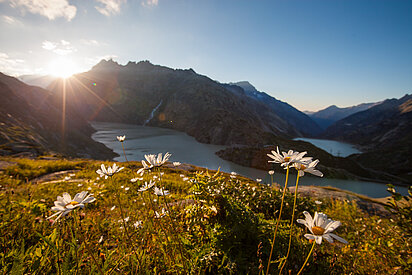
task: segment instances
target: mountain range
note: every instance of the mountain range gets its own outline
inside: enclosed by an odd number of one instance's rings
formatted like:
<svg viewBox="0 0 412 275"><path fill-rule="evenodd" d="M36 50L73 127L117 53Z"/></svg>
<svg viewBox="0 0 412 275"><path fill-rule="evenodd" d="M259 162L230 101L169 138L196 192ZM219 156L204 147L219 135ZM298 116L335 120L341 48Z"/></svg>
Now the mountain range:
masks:
<svg viewBox="0 0 412 275"><path fill-rule="evenodd" d="M0 78L1 105L1 154L7 154L26 150L33 151L55 151L70 155L74 154L98 158L113 157L113 153L104 146L93 141L90 137L93 130L87 121L118 122L170 128L184 132L194 137L200 142L233 146L218 154L224 158L245 165L266 169L265 164L256 162L254 154L268 149L268 144L278 144L282 148L299 148L321 155L323 160L329 163L326 174L339 177L379 178L386 180L402 181L412 178L411 154L412 142L411 126L412 102L411 95L378 103L368 103L346 108L331 107L308 116L288 104L257 90L253 85L246 81L226 84L217 82L190 69L184 70L155 65L147 61L131 62L123 66L111 60L102 60L88 72L77 74L67 79L44 78L42 83L50 82L47 90L25 84L16 79L2 74ZM309 143L290 140L300 136L326 138L344 141L361 146L364 153L346 158L336 158ZM325 129L325 124L320 126L315 122L315 118L328 120L331 125ZM248 161L239 159L239 155L250 156ZM26 81L34 81L32 76L25 76ZM62 132L63 120L66 126Z"/></svg>
<svg viewBox="0 0 412 275"><path fill-rule="evenodd" d="M316 126L306 115L285 103L279 102L265 94L261 93L266 99L262 99L252 95L239 86L219 83L205 76L198 74L191 69L185 70L173 69L158 65L154 65L147 61L137 62L130 62L126 65L121 65L111 60L103 60L87 72L73 76L65 84L67 104L76 109L81 116L88 120L129 123L170 128L185 132L194 137L201 142L214 144L231 145L240 144L245 145L270 144L274 137L292 138L314 133L305 123L298 123L299 117L311 122L316 130ZM63 81L59 80L52 83L49 87L60 101L63 94Z"/></svg>
<svg viewBox="0 0 412 275"><path fill-rule="evenodd" d="M375 103L364 103L354 106L342 108L337 107L336 105L332 105L326 108L316 112L304 112L314 121L324 130L334 123L338 121L355 113L363 111L368 109L380 103L381 102Z"/></svg>
<svg viewBox="0 0 412 275"><path fill-rule="evenodd" d="M407 95L398 99L389 99L364 111L356 113L341 120L332 125L325 131L324 136L326 138L338 140L360 145L365 153L352 157L362 164L372 168L412 179L412 95Z"/></svg>

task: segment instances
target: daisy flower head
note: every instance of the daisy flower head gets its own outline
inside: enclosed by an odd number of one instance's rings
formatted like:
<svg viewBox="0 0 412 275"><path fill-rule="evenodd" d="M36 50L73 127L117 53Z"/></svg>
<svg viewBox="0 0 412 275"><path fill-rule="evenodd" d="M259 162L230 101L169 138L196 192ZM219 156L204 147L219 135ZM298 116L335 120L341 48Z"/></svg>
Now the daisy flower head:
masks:
<svg viewBox="0 0 412 275"><path fill-rule="evenodd" d="M165 196L170 194L169 191L162 188L155 187L154 190L154 194L158 196Z"/></svg>
<svg viewBox="0 0 412 275"><path fill-rule="evenodd" d="M161 218L165 216L165 215L169 212L164 209L166 208L162 208L162 211L160 213L156 211L155 212L155 218Z"/></svg>
<svg viewBox="0 0 412 275"><path fill-rule="evenodd" d="M144 176L142 175L146 172L144 171L148 171L152 169L153 167L154 166L149 163L148 165L143 159L141 162L143 167L138 170L137 173L140 176Z"/></svg>
<svg viewBox="0 0 412 275"><path fill-rule="evenodd" d="M117 136L117 139L119 142L123 142L124 141L126 136L124 135L122 136Z"/></svg>
<svg viewBox="0 0 412 275"><path fill-rule="evenodd" d="M143 192L148 190L152 188L155 184L154 180L153 182L151 179L149 183L147 182L146 181L142 187L138 189L139 192Z"/></svg>
<svg viewBox="0 0 412 275"><path fill-rule="evenodd" d="M268 154L266 155L272 159L267 162L278 163L282 165L280 166L288 166L288 165L297 161L308 160L313 159L310 157L305 157L304 159L304 154L305 156L307 152L301 152L301 153L290 150L287 153L285 152L280 153L278 146L276 151L271 151L272 154Z"/></svg>
<svg viewBox="0 0 412 275"><path fill-rule="evenodd" d="M48 217L47 219L49 219L53 217L58 215L58 217L54 220L53 224L61 217L66 215L78 207L83 208L86 203L90 203L95 201L95 199L92 194L87 195L88 191L82 191L82 192L75 195L73 199L71 197L67 192L62 195L63 196L58 196L56 201L53 203L56 205L51 208L52 211L56 211L56 213Z"/></svg>
<svg viewBox="0 0 412 275"><path fill-rule="evenodd" d="M342 223L339 221L333 221L332 219L328 218L326 214L315 212L314 218L306 211L302 212L305 216L305 220L299 219L296 221L306 226L312 234L306 234L303 236L310 240L315 240L317 244L321 244L323 238L330 243L334 243L333 239L335 239L342 243L347 244L348 242L342 238L332 233L331 232L338 228Z"/></svg>
<svg viewBox="0 0 412 275"><path fill-rule="evenodd" d="M156 156L155 154L145 155L145 157L150 166L157 167L161 166L167 161L168 161L171 155L171 154L167 152L162 158L162 153L160 153Z"/></svg>
<svg viewBox="0 0 412 275"><path fill-rule="evenodd" d="M142 223L141 219L140 221L137 221L132 225L136 228L142 228L143 221Z"/></svg>
<svg viewBox="0 0 412 275"><path fill-rule="evenodd" d="M181 163L179 162L173 162L173 166L176 167L181 165Z"/></svg>
<svg viewBox="0 0 412 275"><path fill-rule="evenodd" d="M108 166L107 169L104 164L101 164L101 168L96 171L97 175L98 173L100 177L102 177L104 176L106 180L108 177L112 177L115 174L121 171L125 167L119 167L115 162L112 167Z"/></svg>
<svg viewBox="0 0 412 275"><path fill-rule="evenodd" d="M315 169L316 166L319 162L319 160L312 161L310 160L308 161L303 161L295 162L293 165L294 168L298 171L299 177L300 177L304 176L305 172L310 173L317 176L322 177L323 177L323 173L318 170Z"/></svg>
<svg viewBox="0 0 412 275"><path fill-rule="evenodd" d="M268 171L269 176L270 175L273 175L274 174L274 170L272 170Z"/></svg>

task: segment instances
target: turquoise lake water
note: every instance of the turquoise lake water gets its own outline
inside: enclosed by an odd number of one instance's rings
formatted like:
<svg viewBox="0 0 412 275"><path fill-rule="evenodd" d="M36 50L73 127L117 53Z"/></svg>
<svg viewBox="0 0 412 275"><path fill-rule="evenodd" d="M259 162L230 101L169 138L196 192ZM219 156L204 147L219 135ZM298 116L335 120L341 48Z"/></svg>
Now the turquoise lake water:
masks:
<svg viewBox="0 0 412 275"><path fill-rule="evenodd" d="M178 161L182 163L187 163L208 168L216 171L220 166L220 170L226 172L235 172L253 179L261 178L263 183L270 183L271 179L267 172L262 170L241 166L218 157L215 152L225 148L224 146L205 144L197 142L193 137L181 132L169 129L117 123L95 122L90 123L96 130L92 137L95 140L102 143L120 155L115 160L120 162L125 161L121 145L117 140L116 136L126 135L126 139L124 143L128 160L139 161L143 160L145 154L151 154L164 153L168 152L172 154L170 161ZM389 195L384 184L372 182L348 180L331 179L314 177L305 175L300 181L300 184L305 185L331 186L376 198L381 197L385 197ZM274 181L283 184L285 179L285 175L277 173L274 176ZM407 195L407 189L404 187L396 187L397 191ZM292 175L290 182L295 181ZM268 156L262 156L264 159Z"/></svg>
<svg viewBox="0 0 412 275"><path fill-rule="evenodd" d="M295 140L299 140L304 141L311 143L317 147L322 149L335 156L344 157L346 157L352 154L362 153L360 152L354 145L337 141L331 140L320 139L302 138L295 138Z"/></svg>

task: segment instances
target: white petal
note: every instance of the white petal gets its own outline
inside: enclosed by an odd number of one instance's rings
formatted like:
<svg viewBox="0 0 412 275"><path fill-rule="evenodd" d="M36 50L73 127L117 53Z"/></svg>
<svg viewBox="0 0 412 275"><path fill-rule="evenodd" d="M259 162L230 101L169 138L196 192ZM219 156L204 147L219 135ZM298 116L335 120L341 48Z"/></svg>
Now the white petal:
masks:
<svg viewBox="0 0 412 275"><path fill-rule="evenodd" d="M107 172L107 171L104 164L101 164L101 169L104 174L108 173Z"/></svg>
<svg viewBox="0 0 412 275"><path fill-rule="evenodd" d="M59 211L50 216L46 218L47 220L53 217L62 213L64 211Z"/></svg>
<svg viewBox="0 0 412 275"><path fill-rule="evenodd" d="M315 238L315 236L311 234L305 234L304 237L310 240L314 240Z"/></svg>
<svg viewBox="0 0 412 275"><path fill-rule="evenodd" d="M332 232L333 231L341 225L341 222L339 221L332 221L334 222L330 222L325 228L325 234L328 233Z"/></svg>
<svg viewBox="0 0 412 275"><path fill-rule="evenodd" d="M328 234L325 234L321 236L330 243L333 243L333 241L332 237Z"/></svg>
<svg viewBox="0 0 412 275"><path fill-rule="evenodd" d="M316 243L320 245L322 242L322 236L316 236L315 234Z"/></svg>
<svg viewBox="0 0 412 275"><path fill-rule="evenodd" d="M60 215L53 221L52 225L54 225L54 224L63 214L64 213L60 213Z"/></svg>
<svg viewBox="0 0 412 275"><path fill-rule="evenodd" d="M79 203L83 201L83 200L86 196L88 192L87 191L83 191L81 192L76 194L73 200L74 201L79 202Z"/></svg>
<svg viewBox="0 0 412 275"><path fill-rule="evenodd" d="M306 211L303 212L303 213L305 216L305 220L306 220L309 227L309 229L313 227L314 225L312 224L314 224L311 214ZM315 214L316 216L316 213Z"/></svg>
<svg viewBox="0 0 412 275"><path fill-rule="evenodd" d="M83 201L82 203L86 204L84 203L90 203L95 201L96 199L93 197L88 197L84 200Z"/></svg>
<svg viewBox="0 0 412 275"><path fill-rule="evenodd" d="M343 244L348 244L348 242L344 239L332 233L329 233L329 235L340 242L345 243Z"/></svg>
<svg viewBox="0 0 412 275"><path fill-rule="evenodd" d="M72 201L71 198L70 193L69 195L66 191L64 194L63 192L63 200L66 204L71 202Z"/></svg>

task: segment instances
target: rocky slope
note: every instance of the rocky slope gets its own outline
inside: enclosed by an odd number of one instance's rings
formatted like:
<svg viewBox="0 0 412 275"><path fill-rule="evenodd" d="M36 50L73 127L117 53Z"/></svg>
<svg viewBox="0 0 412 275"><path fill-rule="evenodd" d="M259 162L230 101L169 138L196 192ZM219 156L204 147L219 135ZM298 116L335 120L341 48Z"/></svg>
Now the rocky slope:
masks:
<svg viewBox="0 0 412 275"><path fill-rule="evenodd" d="M412 95L406 95L399 99L389 99L363 112L359 112L339 121L328 128L325 132L324 137L332 139L340 140L360 145L366 153L352 157L364 165L375 169L398 175L404 176L412 181Z"/></svg>
<svg viewBox="0 0 412 275"><path fill-rule="evenodd" d="M358 105L344 108L340 108L335 105L330 106L322 110L315 112L308 113L308 116L312 119L324 130L331 125L337 121L356 113L366 110L380 103L364 103Z"/></svg>
<svg viewBox="0 0 412 275"><path fill-rule="evenodd" d="M277 136L288 138L302 135L300 131L283 119L265 103L243 95L234 93L221 84L206 77L195 73L192 69L186 70L177 70L152 64L148 61L135 63L131 62L124 66L110 60L100 62L88 72L76 75L66 83L66 99L69 105L76 109L80 115L89 120L130 123L171 128L188 133L199 141L206 143L230 145L237 144L269 144ZM60 102L63 92L63 82L54 82L49 88L56 93L56 100Z"/></svg>
<svg viewBox="0 0 412 275"><path fill-rule="evenodd" d="M64 129L62 127L63 118L61 108L57 107L53 102L51 93L41 88L27 85L14 78L0 73L0 109L0 154L5 155L27 152L34 154L60 153L67 156L85 157L110 159L116 155L103 145L92 140L89 135L94 131L84 119L80 117L69 107L65 110Z"/></svg>
<svg viewBox="0 0 412 275"><path fill-rule="evenodd" d="M236 93L243 93L235 88L238 87L242 88L244 92L244 96L248 97L251 99L256 100L265 104L275 113L281 118L289 123L295 127L303 136L310 137L315 136L319 134L323 131L311 118L302 112L293 107L287 103L276 99L263 92L258 91L253 85L246 81L234 83L229 83L226 87Z"/></svg>

